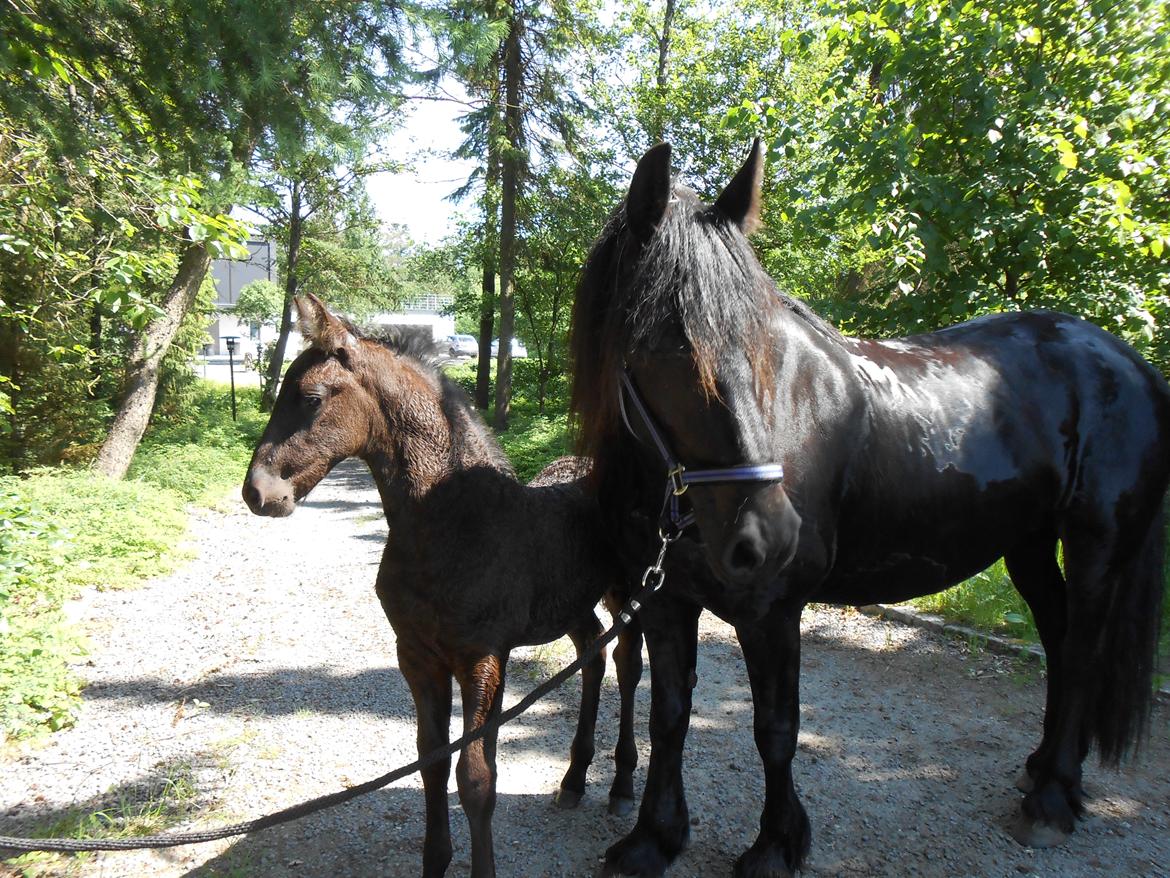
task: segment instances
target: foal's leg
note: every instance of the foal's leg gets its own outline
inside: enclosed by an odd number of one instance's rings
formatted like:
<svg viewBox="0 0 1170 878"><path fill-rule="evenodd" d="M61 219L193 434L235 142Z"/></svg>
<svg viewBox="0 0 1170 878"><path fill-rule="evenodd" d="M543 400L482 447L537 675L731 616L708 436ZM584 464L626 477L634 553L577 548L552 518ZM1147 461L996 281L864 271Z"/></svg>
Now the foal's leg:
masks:
<svg viewBox="0 0 1170 878"><path fill-rule="evenodd" d="M682 753L688 728L696 666L698 606L677 601L660 592L641 613L652 668L650 729L651 751L646 784L637 822L629 834L606 852L606 873L659 876L685 846L689 833L688 814L682 780Z"/></svg>
<svg viewBox="0 0 1170 878"><path fill-rule="evenodd" d="M754 705L754 735L765 771L765 800L757 840L736 862L734 874L740 878L772 878L791 875L801 864L810 847L810 828L806 813L797 796L793 783L791 765L796 752L799 720L800 624L800 606L775 606L761 622L736 628L750 679Z"/></svg>
<svg viewBox="0 0 1170 878"><path fill-rule="evenodd" d="M1040 767L1052 749L1057 719L1060 712L1060 692L1064 681L1063 664L1064 641L1067 629L1067 597L1064 577L1056 560L1056 536L1044 536L1031 541L1006 554L1004 560L1012 581L1031 610L1045 651L1047 671L1047 691L1041 744L1026 760L1025 771L1018 784L1023 792L1031 792Z"/></svg>
<svg viewBox="0 0 1170 878"><path fill-rule="evenodd" d="M601 684L605 668L605 654L603 650L582 668L582 691L577 729L570 749L570 764L554 799L557 804L565 809L578 806L584 792L587 771L595 752L595 731ZM589 612L588 619L569 632L579 658L601 634L602 627L594 612Z"/></svg>
<svg viewBox="0 0 1170 878"><path fill-rule="evenodd" d="M494 878L495 872L491 823L496 797L496 753L497 731L493 730L482 738L466 746L459 757L456 770L460 799L469 823L472 852L471 878ZM465 733L475 730L500 714L504 689L506 656L487 655L457 674L462 694Z"/></svg>
<svg viewBox="0 0 1170 878"><path fill-rule="evenodd" d="M398 649L400 668L410 687L415 704L417 727L417 747L420 757L448 744L452 691L450 671L444 666L440 667L433 662L417 661L412 657L408 646L400 639ZM444 874L452 857L448 809L447 787L450 768L450 758L445 758L422 770L426 813L426 824L423 854L423 878L438 878Z"/></svg>
<svg viewBox="0 0 1170 878"><path fill-rule="evenodd" d="M634 718L635 696L642 674L642 630L636 616L619 636L613 653L620 695L620 709L619 732L615 753L615 773L609 796L609 814L624 816L632 810L634 804L633 773L638 763L638 753L634 731Z"/></svg>

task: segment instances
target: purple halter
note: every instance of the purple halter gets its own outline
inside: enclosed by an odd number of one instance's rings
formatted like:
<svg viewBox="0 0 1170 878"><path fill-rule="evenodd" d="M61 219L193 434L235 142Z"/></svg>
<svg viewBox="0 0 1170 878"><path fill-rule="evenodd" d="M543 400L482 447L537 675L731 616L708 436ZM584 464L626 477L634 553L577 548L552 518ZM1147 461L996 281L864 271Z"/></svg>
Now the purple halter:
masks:
<svg viewBox="0 0 1170 878"><path fill-rule="evenodd" d="M626 397L628 396L667 469L667 484L663 507L664 525L667 515L676 533L680 533L694 522L693 512L682 516L678 499L690 486L745 481L782 481L784 468L780 463L746 464L717 468L687 470L681 462L674 456L637 391L627 371L623 369L621 375L621 388L619 392L619 406L623 420L629 433L641 441L631 425L626 406Z"/></svg>

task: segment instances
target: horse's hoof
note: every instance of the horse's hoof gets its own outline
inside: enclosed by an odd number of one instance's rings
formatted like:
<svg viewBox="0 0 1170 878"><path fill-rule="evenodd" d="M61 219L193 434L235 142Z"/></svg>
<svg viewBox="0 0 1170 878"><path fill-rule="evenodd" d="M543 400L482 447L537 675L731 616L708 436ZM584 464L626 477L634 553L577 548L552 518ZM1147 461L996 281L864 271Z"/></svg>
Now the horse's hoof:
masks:
<svg viewBox="0 0 1170 878"><path fill-rule="evenodd" d="M656 878L663 875L672 860L686 845L689 827L684 826L684 832L673 850L667 850L653 834L644 832L636 826L633 832L610 847L606 853L602 876L633 875L643 878Z"/></svg>
<svg viewBox="0 0 1170 878"><path fill-rule="evenodd" d="M634 799L626 797L615 796L611 796L609 800L608 813L613 816L624 817L631 813L634 807Z"/></svg>
<svg viewBox="0 0 1170 878"><path fill-rule="evenodd" d="M559 808L568 810L576 808L579 804L582 798L582 794L578 792L561 787L554 796L554 802Z"/></svg>
<svg viewBox="0 0 1170 878"><path fill-rule="evenodd" d="M808 833L806 825L804 831L796 836L787 840L787 846L760 838L736 860L733 873L736 878L791 878L806 854L808 846Z"/></svg>
<svg viewBox="0 0 1170 878"><path fill-rule="evenodd" d="M1046 848L1061 845L1069 837L1070 833L1053 823L1032 820L1022 813L1017 815L1008 829L1012 837L1022 846L1033 848Z"/></svg>
<svg viewBox="0 0 1170 878"><path fill-rule="evenodd" d="M1026 794L1032 792L1035 787L1035 780L1025 767L1021 772L1016 781L1016 788L1021 792Z"/></svg>
<svg viewBox="0 0 1170 878"><path fill-rule="evenodd" d="M774 855L766 861L755 859L749 861L746 853L737 859L733 872L734 878L792 878L794 873L789 869L782 856Z"/></svg>

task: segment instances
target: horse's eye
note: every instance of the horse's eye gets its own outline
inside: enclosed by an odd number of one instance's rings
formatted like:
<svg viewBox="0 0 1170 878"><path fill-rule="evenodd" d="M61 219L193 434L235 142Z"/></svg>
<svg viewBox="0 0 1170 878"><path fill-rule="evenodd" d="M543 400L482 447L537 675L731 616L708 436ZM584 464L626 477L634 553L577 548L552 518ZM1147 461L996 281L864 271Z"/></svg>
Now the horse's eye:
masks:
<svg viewBox="0 0 1170 878"><path fill-rule="evenodd" d="M304 397L304 404L311 409L316 409L321 405L322 399L320 396L312 395Z"/></svg>

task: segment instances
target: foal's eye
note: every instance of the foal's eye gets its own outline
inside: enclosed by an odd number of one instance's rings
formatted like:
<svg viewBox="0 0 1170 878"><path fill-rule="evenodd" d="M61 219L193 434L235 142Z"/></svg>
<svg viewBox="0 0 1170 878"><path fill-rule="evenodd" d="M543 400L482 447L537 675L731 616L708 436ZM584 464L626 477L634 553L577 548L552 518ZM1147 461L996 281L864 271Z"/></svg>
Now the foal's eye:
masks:
<svg viewBox="0 0 1170 878"><path fill-rule="evenodd" d="M322 404L322 397L314 395L313 396L304 396L304 404L311 409L316 409Z"/></svg>

